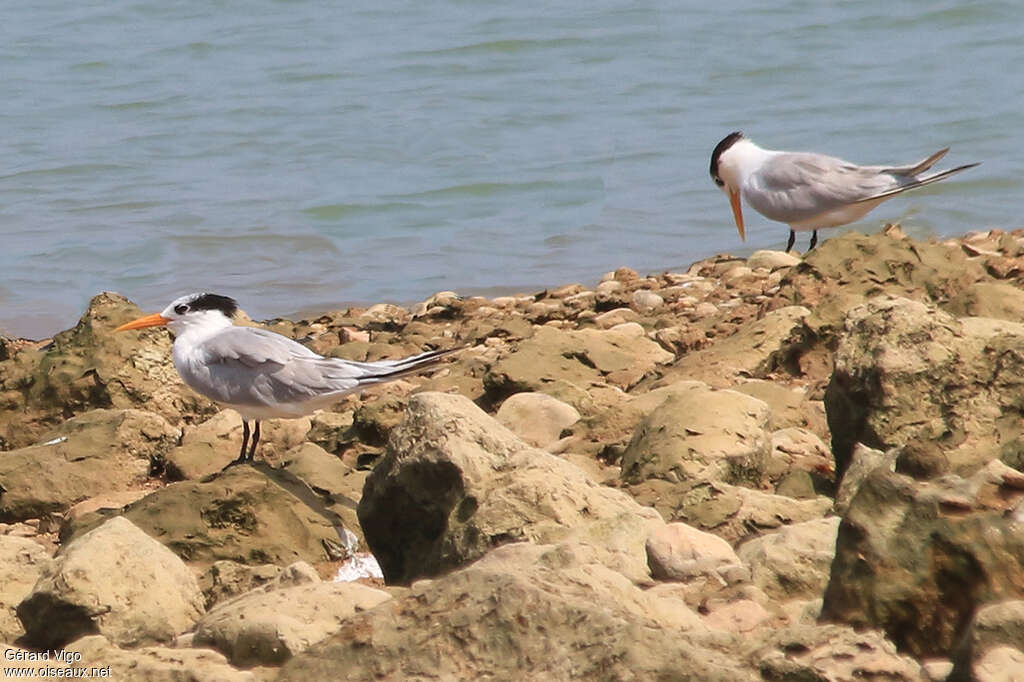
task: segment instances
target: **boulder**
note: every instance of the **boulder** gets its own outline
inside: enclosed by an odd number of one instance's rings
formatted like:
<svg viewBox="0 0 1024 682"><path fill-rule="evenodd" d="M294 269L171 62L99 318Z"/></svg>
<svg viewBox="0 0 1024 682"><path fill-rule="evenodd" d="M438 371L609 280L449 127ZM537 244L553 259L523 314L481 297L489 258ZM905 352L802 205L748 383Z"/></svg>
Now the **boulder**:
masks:
<svg viewBox="0 0 1024 682"><path fill-rule="evenodd" d="M787 681L811 680L816 681L883 680L894 682L923 682L921 665L908 656L900 654L894 644L876 631L862 631L835 625L798 625L767 633L758 666L760 675L757 679Z"/></svg>
<svg viewBox="0 0 1024 682"><path fill-rule="evenodd" d="M20 353L0 370L0 393L16 392L15 404L0 413L0 436L13 447L21 447L37 441L47 428L69 417L98 408L139 408L156 413L176 424L185 415L212 414L216 409L212 402L194 393L182 383L172 363L170 334L164 329L115 334L112 329L142 314L136 306L119 294L105 292L92 299L87 310L74 328L55 335L52 343L44 351Z"/></svg>
<svg viewBox="0 0 1024 682"><path fill-rule="evenodd" d="M1009 415L1019 414L1024 397L1024 324L975 318L958 319L925 304L904 298L878 297L850 310L836 355L834 372L824 397L839 478L847 468L856 442L881 450L918 441L934 442L948 458L950 472L969 475L1000 454L1014 456L1024 438L1024 420Z"/></svg>
<svg viewBox="0 0 1024 682"><path fill-rule="evenodd" d="M546 448L560 439L564 431L580 420L580 413L572 406L544 393L525 392L512 395L504 401L495 416L496 420L514 433L525 442L535 447Z"/></svg>
<svg viewBox="0 0 1024 682"><path fill-rule="evenodd" d="M199 622L192 642L194 646L208 646L223 652L232 664L244 667L259 665L278 665L340 630L346 619L356 613L371 609L392 597L386 592L356 583L323 582L317 581L283 588L272 584L257 588L219 605L203 617Z"/></svg>
<svg viewBox="0 0 1024 682"><path fill-rule="evenodd" d="M173 553L123 517L115 517L67 545L51 564L46 567L29 595L17 606L17 613L25 628L25 641L38 648L57 648L83 635L98 633L121 645L133 646L171 641L178 634L192 628L204 610L203 596L190 569Z"/></svg>
<svg viewBox="0 0 1024 682"><path fill-rule="evenodd" d="M953 670L948 678L949 682L987 681L1024 679L1024 600L1010 600L987 605L978 610L953 653Z"/></svg>
<svg viewBox="0 0 1024 682"><path fill-rule="evenodd" d="M728 582L723 574L740 565L740 560L729 543L717 536L678 522L665 525L652 531L645 543L652 576L656 579L681 581L700 575L713 574L721 577L723 582Z"/></svg>
<svg viewBox="0 0 1024 682"><path fill-rule="evenodd" d="M241 444L243 427L240 415L233 410L224 410L199 424L185 428L180 446L168 451L166 458L166 474L170 481L197 480L221 471L238 457ZM258 456L265 461L278 461L285 452L303 442L312 425L308 416L296 419L276 419L262 422Z"/></svg>
<svg viewBox="0 0 1024 682"><path fill-rule="evenodd" d="M750 255L747 260L748 267L752 269L764 268L773 270L795 266L801 262L800 257L788 252L768 250L759 250Z"/></svg>
<svg viewBox="0 0 1024 682"><path fill-rule="evenodd" d="M0 642L14 642L25 633L16 613L16 607L30 593L38 578L51 564L50 554L43 546L31 539L7 535L0 535Z"/></svg>
<svg viewBox="0 0 1024 682"><path fill-rule="evenodd" d="M513 393L525 391L545 392L548 385L560 379L585 387L591 382L606 381L622 388L633 386L660 364L670 362L674 356L646 337L640 325L623 325L618 327L602 331L591 329L564 331L545 326L538 329L532 337L523 341L516 350L495 362L484 377L484 385L490 399L496 403Z"/></svg>
<svg viewBox="0 0 1024 682"><path fill-rule="evenodd" d="M106 493L126 491L147 481L151 468L157 467L166 453L177 444L180 432L158 414L132 409L96 409L70 419L44 434L41 444L3 453L0 457L0 520L11 521L40 517L52 512L62 512L81 500Z"/></svg>
<svg viewBox="0 0 1024 682"><path fill-rule="evenodd" d="M836 538L840 521L839 517L826 517L785 526L780 530L757 537L741 545L738 549L739 558L749 567L753 583L771 597L781 600L820 598L828 583L832 561L835 555Z"/></svg>
<svg viewBox="0 0 1024 682"><path fill-rule="evenodd" d="M529 446L462 396L427 392L411 397L405 421L393 431L386 453L368 478L358 508L359 519L369 547L378 560L389 584L407 584L416 578L441 574L478 558L496 546L516 541L551 542L564 540L573 533L631 536L629 553L646 574L643 525L661 522L651 510L644 510L622 492L599 485L569 462ZM631 532L622 534L604 526L625 523Z"/></svg>
<svg viewBox="0 0 1024 682"><path fill-rule="evenodd" d="M789 356L796 351L791 348L803 343L803 319L811 313L804 306L787 306L766 313L762 318L749 321L739 327L733 334L710 345L682 356L672 367L671 374L703 381L720 389L730 386L742 377L764 377L777 370L787 370L794 366Z"/></svg>
<svg viewBox="0 0 1024 682"><path fill-rule="evenodd" d="M120 649L102 635L91 635L80 638L65 648L70 655L80 658L75 667L96 666L109 669L108 678L138 682L169 682L181 680L201 680L205 682L257 682L260 678L251 672L238 670L229 665L222 654L205 648L150 646L127 649Z"/></svg>
<svg viewBox="0 0 1024 682"><path fill-rule="evenodd" d="M713 533L734 544L750 536L779 529L784 526L823 517L831 508L832 502L828 497L820 496L810 499L798 499L723 483L700 482L695 485L680 484L658 479L650 479L641 483L628 486L627 490L641 505L652 506L668 521L682 521L701 530Z"/></svg>
<svg viewBox="0 0 1024 682"><path fill-rule="evenodd" d="M278 472L260 463L254 466L236 466L208 480L174 483L156 491L129 506L124 512L125 517L187 561L202 568L222 558L248 564L271 563L284 566L300 560L315 563L329 558L326 548L331 543L344 543L344 539L335 528L342 523L307 486L285 472ZM75 536L89 529L88 524L81 524L73 531Z"/></svg>
<svg viewBox="0 0 1024 682"><path fill-rule="evenodd" d="M766 404L752 397L729 390L716 390L698 382L690 382L688 386L680 383L673 385L680 389L670 395L640 423L622 457L622 478L631 484L650 478L659 478L671 481L722 481L730 483L747 483L756 487L761 483L771 451L771 438L767 429L769 410Z"/></svg>
<svg viewBox="0 0 1024 682"><path fill-rule="evenodd" d="M207 610L211 609L214 605L225 601L272 581L280 575L285 568L272 564L248 565L228 560L215 561L197 580L204 595Z"/></svg>
<svg viewBox="0 0 1024 682"><path fill-rule="evenodd" d="M338 633L289 660L281 669L278 681L329 679L342 669L350 680L407 679L543 679L562 680L635 679L750 680L755 671L713 647L714 637L683 603L661 599L640 589L618 573L577 555L574 544L546 545L519 543L496 548L476 563L439 578L414 582L407 593L381 606L346 619Z"/></svg>
<svg viewBox="0 0 1024 682"><path fill-rule="evenodd" d="M870 473L860 487L840 525L834 559L822 609L822 619L854 626L882 628L902 650L917 657L946 655L968 629L972 615L987 604L998 601L1024 598L1024 537L1019 531L1024 501L1024 475L995 460L967 479L951 475L925 482L879 467Z"/></svg>
<svg viewBox="0 0 1024 682"><path fill-rule="evenodd" d="M944 308L956 317L977 317L992 318L1017 322L1024 319L1024 292L1017 286L1005 282L983 281L975 283L957 294Z"/></svg>

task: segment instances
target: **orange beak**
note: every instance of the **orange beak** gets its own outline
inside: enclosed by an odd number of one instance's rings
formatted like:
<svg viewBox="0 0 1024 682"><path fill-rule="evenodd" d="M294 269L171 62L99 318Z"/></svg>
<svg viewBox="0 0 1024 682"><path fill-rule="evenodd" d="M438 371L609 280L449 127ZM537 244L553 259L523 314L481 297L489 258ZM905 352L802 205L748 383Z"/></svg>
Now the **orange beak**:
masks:
<svg viewBox="0 0 1024 682"><path fill-rule="evenodd" d="M168 324L170 320L157 313L142 317L122 325L113 331L117 332L156 326L162 326Z"/></svg>
<svg viewBox="0 0 1024 682"><path fill-rule="evenodd" d="M737 227L742 240L745 241L745 232L739 192L731 189L729 191L729 196L732 209Z"/></svg>

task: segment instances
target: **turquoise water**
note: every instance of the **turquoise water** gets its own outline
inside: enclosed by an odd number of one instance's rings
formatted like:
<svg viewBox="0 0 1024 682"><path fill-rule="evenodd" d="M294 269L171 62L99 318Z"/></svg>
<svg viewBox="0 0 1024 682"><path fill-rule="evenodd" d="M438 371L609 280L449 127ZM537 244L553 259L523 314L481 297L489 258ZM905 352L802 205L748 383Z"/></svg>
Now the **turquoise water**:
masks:
<svg viewBox="0 0 1024 682"><path fill-rule="evenodd" d="M726 199L707 176L710 150L730 130L740 129L764 147L823 151L863 163L914 161L945 145L954 147L943 166L982 160L983 165L950 181L885 203L858 226L866 231L898 219L917 237L1021 225L1024 80L1019 71L1024 11L1012 2L779 2L774 8L753 10L739 3L531 2L335 3L311 0L39 2L6 5L0 31L2 161L0 167L0 332L38 337L72 325L93 293L114 289L155 311L180 294L203 289L234 295L254 318L287 315L361 302L412 302L446 288L468 293L534 289L575 281L593 284L603 272L625 264L644 272L678 268L717 252L783 247L788 230L748 211L747 244L739 242Z"/></svg>

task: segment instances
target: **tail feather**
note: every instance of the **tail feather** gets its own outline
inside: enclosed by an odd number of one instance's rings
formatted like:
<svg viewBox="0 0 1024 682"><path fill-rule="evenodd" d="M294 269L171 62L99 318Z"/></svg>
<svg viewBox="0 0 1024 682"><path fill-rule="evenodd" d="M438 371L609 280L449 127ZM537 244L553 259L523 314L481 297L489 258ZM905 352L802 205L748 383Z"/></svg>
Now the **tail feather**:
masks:
<svg viewBox="0 0 1024 682"><path fill-rule="evenodd" d="M862 199L854 203L859 203L886 198L942 180L962 171L978 166L981 162L977 162L960 166L920 178L916 178L912 181L881 193ZM927 163L927 160L921 163Z"/></svg>
<svg viewBox="0 0 1024 682"><path fill-rule="evenodd" d="M454 349L436 350L429 351L396 361L360 362L345 361L350 365L354 365L366 370L366 374L359 377L359 382L369 384L389 381L433 367L449 356L464 350L467 346L462 346Z"/></svg>
<svg viewBox="0 0 1024 682"><path fill-rule="evenodd" d="M882 172L894 175L905 176L915 176L931 168L933 165L947 154L950 148L947 147L940 150L915 164L909 166L893 167L887 168Z"/></svg>

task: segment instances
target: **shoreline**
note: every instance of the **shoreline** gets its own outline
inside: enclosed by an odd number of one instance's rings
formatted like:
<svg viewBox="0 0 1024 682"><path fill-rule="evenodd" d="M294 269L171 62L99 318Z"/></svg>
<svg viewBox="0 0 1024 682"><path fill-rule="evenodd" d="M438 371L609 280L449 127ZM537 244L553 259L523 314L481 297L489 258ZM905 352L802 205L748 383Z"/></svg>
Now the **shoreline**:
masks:
<svg viewBox="0 0 1024 682"><path fill-rule="evenodd" d="M229 467L243 435L239 416L186 389L172 366L168 332L111 333L140 310L120 294L97 294L77 325L50 344L0 345L0 541L0 570L24 577L13 597L0 594L0 643L94 652L126 672L166 654L192 676L240 679L255 664L265 680L320 679L342 665L354 679L416 676L438 648L451 652L452 677L491 674L578 679L672 676L704 679L855 678L884 671L889 680L944 679L949 670L982 667L1002 623L1018 619L1020 534L1014 531L1024 508L1024 388L1024 230L978 232L940 241L916 241L890 225L881 234L832 237L803 258L773 250L704 259L682 271L643 275L623 266L592 286L573 283L524 295L477 297L440 292L407 308L384 303L263 324L325 356L357 361L404 357L432 349L464 348L434 371L366 389L306 418L266 421L256 465ZM331 581L355 550L372 552L385 577L348 584ZM101 610L55 631L56 615L122 592ZM131 570L102 570L73 586L47 576L75 576L109 555ZM937 599L948 582L968 584L982 574L988 586ZM147 611L154 593L180 599ZM558 656L521 656L568 643ZM908 609L942 618L904 620ZM369 648L353 632L375 632ZM631 627L638 617L646 624L643 639ZM970 637L986 646L955 648ZM492 647L499 634L511 649Z"/></svg>

